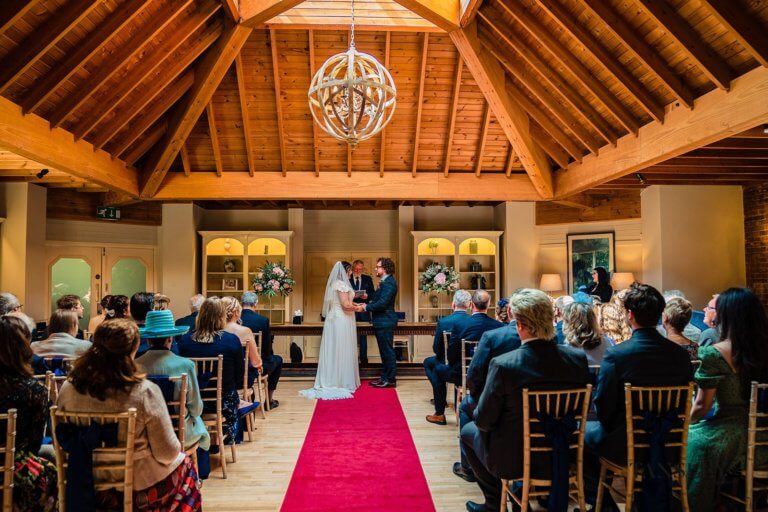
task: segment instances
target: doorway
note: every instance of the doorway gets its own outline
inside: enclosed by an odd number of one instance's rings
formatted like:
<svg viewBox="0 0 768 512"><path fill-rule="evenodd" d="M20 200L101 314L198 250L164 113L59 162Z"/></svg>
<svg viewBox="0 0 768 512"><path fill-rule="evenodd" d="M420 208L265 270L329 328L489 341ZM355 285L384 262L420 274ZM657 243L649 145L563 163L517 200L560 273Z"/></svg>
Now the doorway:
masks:
<svg viewBox="0 0 768 512"><path fill-rule="evenodd" d="M67 294L74 294L79 296L84 309L84 315L80 322L80 328L86 330L91 317L99 314L98 307L101 298L107 295L125 295L129 297L140 291L153 291L156 286L155 271L155 248L150 246L101 245L49 242L46 248L46 259L48 275L47 294L50 312L55 311L57 299Z"/></svg>

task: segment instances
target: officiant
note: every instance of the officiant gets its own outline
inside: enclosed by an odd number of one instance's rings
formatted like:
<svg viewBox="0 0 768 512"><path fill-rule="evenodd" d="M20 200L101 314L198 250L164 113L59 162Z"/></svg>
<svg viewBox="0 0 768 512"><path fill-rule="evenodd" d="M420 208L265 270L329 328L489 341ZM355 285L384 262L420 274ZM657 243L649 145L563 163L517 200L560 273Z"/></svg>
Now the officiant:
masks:
<svg viewBox="0 0 768 512"><path fill-rule="evenodd" d="M372 276L363 273L364 269L364 261L357 259L352 263L352 273L350 277L350 283L355 293L353 302L358 303L368 303L374 291L374 286ZM359 337L359 361L361 365L367 364L367 338L364 334ZM357 322L370 322L370 313L366 311L355 313Z"/></svg>

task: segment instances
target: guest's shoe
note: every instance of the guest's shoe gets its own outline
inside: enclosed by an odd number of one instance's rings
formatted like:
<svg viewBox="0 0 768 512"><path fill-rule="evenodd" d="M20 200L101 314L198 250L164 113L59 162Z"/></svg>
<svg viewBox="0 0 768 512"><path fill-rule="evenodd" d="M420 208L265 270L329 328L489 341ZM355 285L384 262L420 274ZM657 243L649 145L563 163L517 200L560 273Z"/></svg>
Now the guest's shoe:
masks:
<svg viewBox="0 0 768 512"><path fill-rule="evenodd" d="M485 504L479 504L475 502L471 501L467 501L466 504L466 508L468 512L486 512L486 508Z"/></svg>
<svg viewBox="0 0 768 512"><path fill-rule="evenodd" d="M464 480L468 482L473 483L477 481L474 475L471 471L467 471L466 469L462 467L460 462L453 463L453 473Z"/></svg>
<svg viewBox="0 0 768 512"><path fill-rule="evenodd" d="M446 416L444 415L427 415L426 417L426 421L427 421L434 424L441 425L447 425Z"/></svg>
<svg viewBox="0 0 768 512"><path fill-rule="evenodd" d="M433 405L434 405L435 401L433 397L431 400L430 398L430 404Z"/></svg>
<svg viewBox="0 0 768 512"><path fill-rule="evenodd" d="M378 380L368 382L369 385L375 387L380 387L380 384L386 381L382 381L382 379L378 379Z"/></svg>
<svg viewBox="0 0 768 512"><path fill-rule="evenodd" d="M390 381L382 380L371 385L377 388L395 388L396 386L396 382L394 381Z"/></svg>
<svg viewBox="0 0 768 512"><path fill-rule="evenodd" d="M279 407L279 401L274 399L272 400L270 400L269 405L270 410L277 409L275 408Z"/></svg>

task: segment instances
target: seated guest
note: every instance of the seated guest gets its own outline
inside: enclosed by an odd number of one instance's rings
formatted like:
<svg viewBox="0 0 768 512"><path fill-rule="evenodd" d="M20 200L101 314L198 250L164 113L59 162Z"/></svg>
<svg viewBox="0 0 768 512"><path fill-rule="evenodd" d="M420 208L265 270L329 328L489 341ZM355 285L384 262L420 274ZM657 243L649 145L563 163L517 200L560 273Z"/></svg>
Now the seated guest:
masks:
<svg viewBox="0 0 768 512"><path fill-rule="evenodd" d="M438 319L433 340L433 352L435 355L425 359L424 366L433 365L439 362L445 362L445 360L443 332L447 331L450 332L456 323L470 319L467 311L471 305L471 296L469 292L465 290L457 290L454 294L451 306L452 310L451 314Z"/></svg>
<svg viewBox="0 0 768 512"><path fill-rule="evenodd" d="M516 322L512 322L499 328L487 331L483 333L467 370L467 385L469 392L462 400L459 406L459 423L461 428L472 420L475 408L485 386L491 359L520 347L521 342L516 326ZM462 479L472 482L476 481L464 451L463 443L459 443L461 460L453 464L453 472ZM507 313L510 319L512 315L509 309L509 302L507 301Z"/></svg>
<svg viewBox="0 0 768 512"><path fill-rule="evenodd" d="M84 309L79 296L72 294L68 294L61 297L57 300L57 309L67 310L75 312L79 321L84 317ZM79 327L75 337L78 339L84 339L84 332Z"/></svg>
<svg viewBox="0 0 768 512"><path fill-rule="evenodd" d="M522 389L561 389L583 387L591 381L584 352L568 346L557 345L554 341L553 310L548 296L540 290L520 289L510 297L510 308L522 343L520 347L491 360L487 380L474 413L474 418L461 429L461 440L471 467L485 498L485 505L467 501L467 510L492 512L500 510L501 492L501 479L521 478L523 474L523 416Z"/></svg>
<svg viewBox="0 0 768 512"><path fill-rule="evenodd" d="M702 330L689 321L681 332L679 331L684 337L691 341L698 343ZM668 290L663 293L666 303L668 303L673 299L678 298L686 300L685 294L679 290ZM657 327L663 336L668 337L665 327L662 320L662 323ZM693 311L691 308L691 314Z"/></svg>
<svg viewBox="0 0 768 512"><path fill-rule="evenodd" d="M593 308L587 304L579 302L575 302L566 306L563 315L563 330L567 344L573 347L582 349L586 355L589 365L599 365L602 361L605 352L612 344L609 338L601 333Z"/></svg>
<svg viewBox="0 0 768 512"><path fill-rule="evenodd" d="M472 314L470 318L454 324L449 341L447 359L447 364L438 363L432 368L424 367L433 389L435 414L425 417L428 422L446 426L445 410L447 398L447 383L461 385L462 340L468 340L479 341L484 332L501 327L505 325L500 322L487 316L487 311L491 296L484 290L476 290L472 297Z"/></svg>
<svg viewBox="0 0 768 512"><path fill-rule="evenodd" d="M210 437L208 431L201 418L203 410L203 404L198 386L197 371L195 364L190 360L172 353L170 349L173 337L185 334L189 329L185 326L173 326L173 313L169 310L148 312L145 327L139 329L142 338L148 340L150 348L145 354L136 359L136 364L141 371L153 376L168 376L173 377L187 374L187 391L185 399L186 408L185 425L185 450L199 442L199 448L208 451L210 444ZM177 388L174 400L179 400Z"/></svg>
<svg viewBox="0 0 768 512"><path fill-rule="evenodd" d="M692 306L690 302L684 298L676 297L668 300L662 315L662 322L667 338L684 348L689 354L692 361L698 359L698 344L685 336L684 331L689 324L692 314Z"/></svg>
<svg viewBox="0 0 768 512"><path fill-rule="evenodd" d="M698 342L701 347L709 346L720 341L721 337L718 325L717 319L716 302L719 295L715 294L704 309L704 323L709 327L702 332Z"/></svg>
<svg viewBox="0 0 768 512"><path fill-rule="evenodd" d="M563 312L566 306L574 302L574 297L567 295L563 295L554 300L554 308L555 334L557 343L561 345L565 343L565 336L563 332Z"/></svg>
<svg viewBox="0 0 768 512"><path fill-rule="evenodd" d="M731 288L718 296L716 303L717 317L723 340L699 350L701 365L695 375L699 388L691 413L692 424L689 430L687 456L688 495L690 510L705 512L715 511L720 489L727 475L736 474L744 468L747 438L746 421L752 381L768 383L768 322L764 308L756 295L750 290L743 288ZM756 467L768 463L768 448L762 446L756 452ZM703 420L714 404L716 405L713 417Z"/></svg>
<svg viewBox="0 0 768 512"><path fill-rule="evenodd" d="M227 296L221 299L224 305L226 312L226 324L224 330L237 336L243 346L249 345L249 370L248 387L251 387L263 365L259 351L252 331L248 328L238 323L241 317L242 308L239 302L235 297Z"/></svg>
<svg viewBox="0 0 768 512"><path fill-rule="evenodd" d="M106 319L106 311L109 305L113 295L105 295L101 300L99 304L99 310L97 315L93 317L89 320L88 328L88 332L92 335L95 330L98 326L102 322Z"/></svg>
<svg viewBox="0 0 768 512"><path fill-rule="evenodd" d="M92 346L90 342L75 338L78 328L78 316L74 311L58 309L50 316L48 330L49 335L47 339L31 343L31 347L35 354L41 357L52 357L56 356L65 357L79 357Z"/></svg>
<svg viewBox="0 0 768 512"><path fill-rule="evenodd" d="M241 324L250 329L255 334L261 332L261 341L260 345L262 362L262 373L268 376L268 391L270 403L270 409L274 409L279 406L279 402L274 399L274 393L277 387L281 374L283 363L282 357L274 353L273 348L273 339L270 332L269 320L267 317L260 315L256 312L256 305L258 302L258 296L253 292L246 292L242 295L241 302L243 310L241 316Z"/></svg>
<svg viewBox="0 0 768 512"><path fill-rule="evenodd" d="M610 277L608 271L603 267L595 267L592 272L593 283L587 286L585 292L587 295L599 297L602 303L606 303L611 300L613 293L613 289L610 284Z"/></svg>
<svg viewBox="0 0 768 512"><path fill-rule="evenodd" d="M626 462L626 423L624 395L624 386L627 382L637 386L673 386L686 385L691 380L693 371L688 354L675 343L661 336L656 328L665 306L664 298L659 291L648 285L634 283L624 297L624 305L633 333L628 341L605 351L593 400L599 422L589 422L585 438L584 478L587 501L594 504L600 472L599 456L603 456L619 464ZM604 510L614 511L618 509L610 494L605 492Z"/></svg>
<svg viewBox="0 0 768 512"><path fill-rule="evenodd" d="M505 324L509 324L510 320L508 313L508 300L505 298L501 298L497 303L495 313L495 319Z"/></svg>
<svg viewBox="0 0 768 512"><path fill-rule="evenodd" d="M15 457L15 471L13 477L14 510L23 511L57 511L57 475L55 465L39 455L41 448L49 407L46 389L34 378L30 362L33 356L30 346L31 333L23 320L14 315L5 315L0 318L0 413L7 413L8 409L17 409ZM0 432L0 439L6 440L5 421Z"/></svg>
<svg viewBox="0 0 768 512"><path fill-rule="evenodd" d="M222 397L222 411L225 422L224 430L225 436L225 444L234 444L236 439L238 424L238 416L237 412L240 405L238 390L241 386L244 373L244 352L238 337L224 330L226 323L226 311L222 300L217 297L209 297L203 302L197 320L195 331L184 335L179 343L179 354L190 358L223 356Z"/></svg>
<svg viewBox="0 0 768 512"><path fill-rule="evenodd" d="M134 449L134 510L188 510L200 510L202 497L196 486L197 476L191 459L185 455L172 426L165 401L159 388L139 372L134 360L140 338L138 328L134 322L126 319L104 321L94 333L93 347L78 359L61 389L57 405L61 411L91 413L110 413L123 412L132 407L137 410L136 430ZM118 499L114 493L99 492L96 499L103 508L114 508Z"/></svg>
<svg viewBox="0 0 768 512"><path fill-rule="evenodd" d="M195 322L201 306L206 297L201 294L196 294L190 298L189 302L190 306L190 315L177 319L175 323L178 326L188 326L190 332L194 330Z"/></svg>
<svg viewBox="0 0 768 512"><path fill-rule="evenodd" d="M144 325L147 313L153 310L154 306L154 294L150 292L136 292L130 299L130 314L134 321L140 326Z"/></svg>
<svg viewBox="0 0 768 512"><path fill-rule="evenodd" d="M626 312L623 306L619 305L614 302L600 305L599 326L602 332L616 345L627 341L632 335L632 329L627 320L626 316Z"/></svg>
<svg viewBox="0 0 768 512"><path fill-rule="evenodd" d="M167 296L159 293L155 293L153 297L153 310L165 310L169 309L170 305L170 298Z"/></svg>
<svg viewBox="0 0 768 512"><path fill-rule="evenodd" d="M21 311L22 307L18 298L14 295L5 291L0 294L0 316L8 314L14 312Z"/></svg>
<svg viewBox="0 0 768 512"><path fill-rule="evenodd" d="M119 319L126 318L130 319L131 317L129 298L124 295L112 295L111 297L105 313L105 319Z"/></svg>

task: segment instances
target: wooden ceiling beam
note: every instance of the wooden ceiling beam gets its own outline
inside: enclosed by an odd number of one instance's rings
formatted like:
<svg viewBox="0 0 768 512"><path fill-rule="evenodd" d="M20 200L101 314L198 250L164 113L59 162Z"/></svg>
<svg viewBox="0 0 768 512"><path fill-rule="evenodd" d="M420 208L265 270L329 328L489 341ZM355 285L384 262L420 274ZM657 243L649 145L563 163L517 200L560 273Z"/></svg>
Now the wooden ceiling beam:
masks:
<svg viewBox="0 0 768 512"><path fill-rule="evenodd" d="M663 174L667 175L669 174L680 175L689 174L712 175L723 175L734 174L743 175L758 174L765 175L768 171L768 162L765 162L763 166L756 167L752 166L746 167L725 166L713 167L698 167L670 165L665 162L662 164L653 166L640 171L644 175Z"/></svg>
<svg viewBox="0 0 768 512"><path fill-rule="evenodd" d="M399 4L432 23L449 33L460 28L461 24L462 8L460 0L394 0Z"/></svg>
<svg viewBox="0 0 768 512"><path fill-rule="evenodd" d="M506 89L507 78L503 69L496 59L482 47L477 37L477 21L466 27L450 33L451 38L490 106L505 134L516 150L535 188L543 198L551 198L553 193L552 174L550 165L545 153L530 134L530 120L522 107L509 96Z"/></svg>
<svg viewBox="0 0 768 512"><path fill-rule="evenodd" d="M732 138L726 138L709 144L702 149L725 149L729 150L740 149L747 149L764 150L768 151L768 141L760 138L744 138L734 137Z"/></svg>
<svg viewBox="0 0 768 512"><path fill-rule="evenodd" d="M163 6L149 21L112 55L83 82L77 86L77 93L66 96L63 101L56 106L49 117L52 127L58 127L76 110L99 89L135 55L191 4L194 0L177 0Z"/></svg>
<svg viewBox="0 0 768 512"><path fill-rule="evenodd" d="M74 0L49 17L44 23L30 34L0 62L0 95L4 92L27 70L43 55L59 42L67 33L81 21L95 8L102 3L94 0Z"/></svg>
<svg viewBox="0 0 768 512"><path fill-rule="evenodd" d="M385 165L386 161L386 140L387 130L386 132L386 126L381 130L379 165L379 173L380 177L384 176ZM387 30L385 38L385 60L384 64L387 69L389 69L390 63L391 36L391 32ZM316 123L313 123L314 130L317 130Z"/></svg>
<svg viewBox="0 0 768 512"><path fill-rule="evenodd" d="M256 167L253 144L251 137L250 118L248 103L248 98L245 81L246 79L241 54L238 53L235 59L236 74L236 78L238 89L238 95L242 120L243 134L245 145L249 175L253 178Z"/></svg>
<svg viewBox="0 0 768 512"><path fill-rule="evenodd" d="M537 76L530 75L520 61L515 60L511 54L503 52L498 49L498 41L494 42L486 33L481 33L480 41L499 61L509 72L513 76L519 80L563 125L567 126L582 143L594 154L599 154L599 143L559 101L543 87Z"/></svg>
<svg viewBox="0 0 768 512"><path fill-rule="evenodd" d="M303 2L305 0L239 0L239 12L242 23L248 26L253 27L264 23Z"/></svg>
<svg viewBox="0 0 768 512"><path fill-rule="evenodd" d="M554 203L564 206L575 208L582 210L589 210L595 207L595 202L593 197L585 193L575 194L575 195L552 201Z"/></svg>
<svg viewBox="0 0 768 512"><path fill-rule="evenodd" d="M665 0L638 0L638 4L643 7L644 11L676 41L680 50L693 59L704 74L718 87L724 90L729 90L734 74L725 61L705 42L679 13Z"/></svg>
<svg viewBox="0 0 768 512"><path fill-rule="evenodd" d="M141 93L127 99L113 110L114 114L108 122L99 127L93 139L94 147L101 148L111 140L138 114L142 111L157 97L183 72L191 66L194 61L216 42L222 31L222 26L219 22L209 26L202 32L194 36L194 40L180 57L167 59L164 65L160 66L148 82L148 87Z"/></svg>
<svg viewBox="0 0 768 512"><path fill-rule="evenodd" d="M482 4L482 0L461 0L461 8L462 12L460 22L461 27L464 27L468 25L473 21L481 4Z"/></svg>
<svg viewBox="0 0 768 512"><path fill-rule="evenodd" d="M258 26L267 29L304 31L311 30L334 31L345 31L349 29L349 15L347 11L343 16L333 17L320 16L312 18L308 18L304 16L284 14L271 19L268 23ZM418 18L403 19L399 18L380 18L375 22L367 22L358 18L355 27L356 33L363 32L390 32L419 33L426 32L444 34L445 30L424 19Z"/></svg>
<svg viewBox="0 0 768 512"><path fill-rule="evenodd" d="M547 155L551 157L553 161L563 169L567 168L569 161L569 157L567 153L535 120L531 120L531 134L534 140L540 145Z"/></svg>
<svg viewBox="0 0 768 512"><path fill-rule="evenodd" d="M188 151L186 143L183 143L180 149L180 155L184 174L188 177L191 175L191 168Z"/></svg>
<svg viewBox="0 0 768 512"><path fill-rule="evenodd" d="M33 114L23 115L20 107L4 97L0 97L0 149L8 151L46 166L109 188L134 195L138 195L138 176L136 170L127 166L124 162L112 158L105 152L93 148L91 144L84 141L74 141L70 133L62 129L52 129L46 120Z"/></svg>
<svg viewBox="0 0 768 512"><path fill-rule="evenodd" d="M429 42L429 33L425 32L423 35L419 79L419 87L417 103L416 123L414 137L414 145L411 172L415 178L418 165L419 144L421 131L421 125L425 84L427 61Z"/></svg>
<svg viewBox="0 0 768 512"><path fill-rule="evenodd" d="M213 152L217 176L221 177L223 172L223 166L221 154L221 149L219 144L218 133L215 116L215 113L212 100L206 105L206 114L209 131L209 135Z"/></svg>
<svg viewBox="0 0 768 512"><path fill-rule="evenodd" d="M240 0L220 0L225 12L230 20L235 23L239 23L241 20L239 9Z"/></svg>
<svg viewBox="0 0 768 512"><path fill-rule="evenodd" d="M4 0L0 5L0 34L4 34L7 29L15 24L38 3L34 0Z"/></svg>
<svg viewBox="0 0 768 512"><path fill-rule="evenodd" d="M20 103L25 114L36 110L62 83L66 81L86 62L101 51L108 42L150 4L150 0L130 0L120 6L102 23L68 54L63 62L59 63L38 79L25 95L21 99Z"/></svg>
<svg viewBox="0 0 768 512"><path fill-rule="evenodd" d="M168 125L166 120L158 122L145 132L144 137L140 142L135 144L124 153L123 157L128 164L133 165L153 147L159 142L166 133Z"/></svg>
<svg viewBox="0 0 768 512"><path fill-rule="evenodd" d="M447 177L450 171L451 154L456 122L456 116L459 102L463 69L463 61L461 55L457 55L457 59L451 107L449 115L449 123L443 163L443 174Z"/></svg>
<svg viewBox="0 0 768 512"><path fill-rule="evenodd" d="M269 29L273 73L274 89L275 93L276 111L278 138L280 153L281 171L284 177L287 172L287 161L284 135L282 105L281 85L279 66L279 58L276 33L274 29Z"/></svg>
<svg viewBox="0 0 768 512"><path fill-rule="evenodd" d="M491 110L488 102L485 102L483 119L475 157L475 165L474 172L478 178L481 174L482 167L486 144L487 136L490 124Z"/></svg>
<svg viewBox="0 0 768 512"><path fill-rule="evenodd" d="M590 71L570 50L554 36L544 24L535 17L518 1L507 0L498 2L508 14L512 16L523 27L551 54L582 83L613 116L631 133L637 134L640 124L629 109L600 81Z"/></svg>
<svg viewBox="0 0 768 512"><path fill-rule="evenodd" d="M539 6L553 18L560 26L564 30L572 36L580 45L586 49L603 68L616 78L619 83L644 109L656 121L663 122L664 116L664 107L626 67L591 34L589 30L556 0L536 0Z"/></svg>
<svg viewBox="0 0 768 512"><path fill-rule="evenodd" d="M613 9L610 4L604 0L580 0L592 13L603 21L604 26L618 38L658 79L662 81L669 90L685 105L689 108L693 108L694 100L694 95L681 76L670 67L653 47L649 45L643 37L639 35L635 28Z"/></svg>
<svg viewBox="0 0 768 512"><path fill-rule="evenodd" d="M153 199L160 200L202 200L206 199L247 200L355 200L446 201L529 201L541 198L526 175L513 175L508 178L502 173L485 173L480 179L471 173L454 173L447 179L440 172L418 173L416 177L407 172L388 172L384 180L376 173L362 172L355 174L354 187L345 172L323 172L316 178L312 170L304 172L292 172L284 177L278 172L259 172L257 180L251 179L246 172L229 172L219 179L213 172L192 172L190 178L179 172L169 173Z"/></svg>
<svg viewBox="0 0 768 512"><path fill-rule="evenodd" d="M164 89L154 103L145 110L140 118L133 120L126 130L123 130L124 134L122 138L106 149L112 154L119 157L146 131L150 129L160 117L164 114L191 88L194 83L194 70L190 70L184 74L181 78L170 84Z"/></svg>
<svg viewBox="0 0 768 512"><path fill-rule="evenodd" d="M697 157L715 160L715 159L728 158L768 159L768 149L751 149L729 148L722 148L705 146L698 149L692 150L686 154L686 156L693 157Z"/></svg>
<svg viewBox="0 0 768 512"><path fill-rule="evenodd" d="M732 157L716 158L710 158L692 157L685 155L680 156L663 162L664 166L705 168L734 167L768 167L768 161L764 159L730 158Z"/></svg>
<svg viewBox="0 0 768 512"><path fill-rule="evenodd" d="M510 177L514 168L514 163L516 158L516 154L512 145L510 143L508 153L506 158L505 169L505 176Z"/></svg>
<svg viewBox="0 0 768 512"><path fill-rule="evenodd" d="M680 107L670 109L663 124L655 122L643 126L638 137L622 137L615 148L603 148L599 157L587 156L581 164L570 164L566 172L557 173L555 190L557 197L565 197L628 174L639 171L708 144L764 123L768 122L768 104L765 100L768 95L768 68L759 67L731 81L731 92L716 89L697 99L696 108L692 110Z"/></svg>
<svg viewBox="0 0 768 512"><path fill-rule="evenodd" d="M196 32L221 8L220 4L208 1L195 13L182 21L164 41L146 52L138 63L125 73L123 79L117 85L110 88L99 100L94 108L80 119L71 130L77 138L83 138L96 128L99 124L109 113L114 111L125 100L149 77L156 78L154 74L162 72L162 67L175 67L178 75L183 70L166 62L169 58L175 61L184 61L184 52L180 55L176 52L194 35L197 39L192 44L193 48L188 48L187 52L202 54L202 47L208 48L221 32L221 26L217 24L207 27L202 35ZM107 140L100 136L99 141L103 144ZM134 105L128 105L128 110L132 109Z"/></svg>
<svg viewBox="0 0 768 512"><path fill-rule="evenodd" d="M315 175L319 177L320 169L319 133L317 124L312 118L313 142L313 155ZM308 32L308 41L310 65L310 81L313 79L316 72L315 55L314 30L310 29ZM389 44L389 32L386 33L387 45ZM383 165L381 165L379 170L383 172ZM382 141L384 136L382 131ZM383 142L382 144L382 152L383 150Z"/></svg>
<svg viewBox="0 0 768 512"><path fill-rule="evenodd" d="M509 46L513 49L555 90L559 91L575 111L580 114L589 125L608 143L615 146L617 138L613 128L581 94L566 80L559 75L524 43L518 36L503 23L500 12L490 7L485 7L480 11L479 16L486 25ZM485 32L481 24L481 33Z"/></svg>
<svg viewBox="0 0 768 512"><path fill-rule="evenodd" d="M150 157L145 170L144 182L141 191L142 197L152 197L160 186L181 147L205 108L210 101L216 89L250 34L251 28L240 25L227 26L215 46L208 50L198 65L195 72L195 84L170 115L167 132L162 141Z"/></svg>

